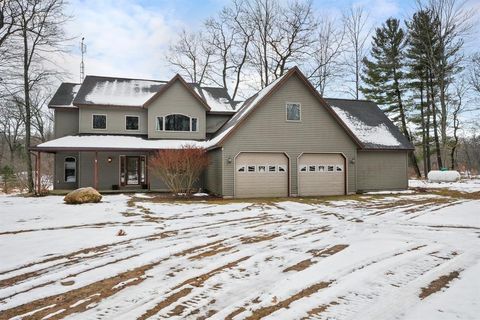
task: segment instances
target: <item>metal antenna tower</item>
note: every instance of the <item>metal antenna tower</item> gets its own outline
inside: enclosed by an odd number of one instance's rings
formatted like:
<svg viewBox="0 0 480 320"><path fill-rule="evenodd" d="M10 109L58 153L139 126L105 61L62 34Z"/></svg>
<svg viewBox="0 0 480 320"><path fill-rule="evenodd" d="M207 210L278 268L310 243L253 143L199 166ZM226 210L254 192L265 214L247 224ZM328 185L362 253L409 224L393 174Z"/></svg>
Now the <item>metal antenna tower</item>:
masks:
<svg viewBox="0 0 480 320"><path fill-rule="evenodd" d="M84 58L84 54L86 54L86 51L87 47L84 43L84 37L82 37L81 45L80 47L81 51L81 55L80 72L80 83L84 83L83 82L85 75L85 69Z"/></svg>

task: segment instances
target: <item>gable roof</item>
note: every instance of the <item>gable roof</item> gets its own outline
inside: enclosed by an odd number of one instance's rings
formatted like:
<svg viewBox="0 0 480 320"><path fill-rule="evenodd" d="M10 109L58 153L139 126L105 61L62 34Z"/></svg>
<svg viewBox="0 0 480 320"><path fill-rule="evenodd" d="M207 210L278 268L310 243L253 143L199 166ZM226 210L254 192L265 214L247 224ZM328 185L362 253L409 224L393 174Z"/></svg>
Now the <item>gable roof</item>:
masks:
<svg viewBox="0 0 480 320"><path fill-rule="evenodd" d="M402 150L412 150L415 148L400 131L398 128L384 113L374 102L362 100L336 99L330 98L324 98L334 111L351 130L363 145L363 149Z"/></svg>
<svg viewBox="0 0 480 320"><path fill-rule="evenodd" d="M176 82L178 82L183 85L192 96L201 103L201 104L208 112L211 109L205 100L203 100L201 96L193 90L191 86L178 74L177 73L174 77L163 86L153 95L149 98L146 101L143 106L147 107L157 99L165 92Z"/></svg>
<svg viewBox="0 0 480 320"><path fill-rule="evenodd" d="M211 141L208 146L210 148L214 148L222 145L235 130L237 130L248 117L253 112L285 83L288 79L294 75L297 75L317 99L326 109L340 125L344 128L347 133L358 146L363 147L362 143L360 141L330 107L320 95L318 92L298 68L295 66L282 76L280 77L248 99L241 105L233 117L221 128L217 134Z"/></svg>
<svg viewBox="0 0 480 320"><path fill-rule="evenodd" d="M66 82L61 84L53 96L48 105L49 108L55 108L59 107L66 108L76 108L72 103L75 97L76 96L81 85L76 83L70 83Z"/></svg>

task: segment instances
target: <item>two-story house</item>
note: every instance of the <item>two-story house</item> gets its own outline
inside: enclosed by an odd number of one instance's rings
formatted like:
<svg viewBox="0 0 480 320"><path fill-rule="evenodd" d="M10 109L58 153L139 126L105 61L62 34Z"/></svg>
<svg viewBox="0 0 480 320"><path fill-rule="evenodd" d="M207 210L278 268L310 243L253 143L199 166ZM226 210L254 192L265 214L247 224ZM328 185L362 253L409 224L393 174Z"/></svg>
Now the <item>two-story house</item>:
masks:
<svg viewBox="0 0 480 320"><path fill-rule="evenodd" d="M163 182L148 173L149 158L158 150L179 148L187 144L205 148L208 152L210 164L199 184L205 190L226 197L293 196L337 195L354 193L358 191L407 188L408 152L414 148L397 128L374 103L368 101L322 98L298 68L294 67L281 77L245 101L238 103L232 100L225 89L199 86L185 81L178 74L169 81L163 81L87 76L82 84L62 83L49 105L55 111L55 139L31 148L39 153L48 152L55 153L54 189L65 189L92 186L99 190L128 189L167 191Z"/></svg>

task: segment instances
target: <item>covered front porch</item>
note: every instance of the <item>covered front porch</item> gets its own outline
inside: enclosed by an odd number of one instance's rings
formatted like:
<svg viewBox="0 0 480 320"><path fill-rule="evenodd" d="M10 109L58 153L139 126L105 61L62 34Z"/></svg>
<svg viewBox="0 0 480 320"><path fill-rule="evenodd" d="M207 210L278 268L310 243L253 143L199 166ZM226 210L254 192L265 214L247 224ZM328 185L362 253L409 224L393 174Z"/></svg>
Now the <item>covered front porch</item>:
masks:
<svg viewBox="0 0 480 320"><path fill-rule="evenodd" d="M161 149L179 149L186 145L195 145L202 146L202 142L189 140L152 140L142 136L104 135L77 135L73 136L67 136L46 142L31 148L36 158L36 192L41 193L41 182L40 184L42 154L49 153L54 153L54 165L53 184L54 190L71 190L81 187L92 187L101 192L111 192L146 191L165 192L169 190L164 182L159 178L150 174L149 169L149 160Z"/></svg>

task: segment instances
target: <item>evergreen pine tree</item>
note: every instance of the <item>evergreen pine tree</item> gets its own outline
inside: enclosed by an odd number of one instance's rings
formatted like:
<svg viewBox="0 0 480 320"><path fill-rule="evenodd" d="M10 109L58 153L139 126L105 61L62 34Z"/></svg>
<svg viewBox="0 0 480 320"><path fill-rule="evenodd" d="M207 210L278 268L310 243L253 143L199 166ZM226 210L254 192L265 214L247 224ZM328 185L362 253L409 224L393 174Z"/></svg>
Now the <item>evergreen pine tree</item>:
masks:
<svg viewBox="0 0 480 320"><path fill-rule="evenodd" d="M404 71L405 69L405 49L407 37L404 31L400 26L399 19L389 18L381 27L377 28L372 43L371 56L371 60L364 58L364 74L361 78L365 84L361 90L367 98L382 106L384 110L400 128L409 141L412 141L409 132L407 125L406 112L403 98L403 94L406 76ZM411 163L417 176L420 177L420 171L413 151L410 155Z"/></svg>

